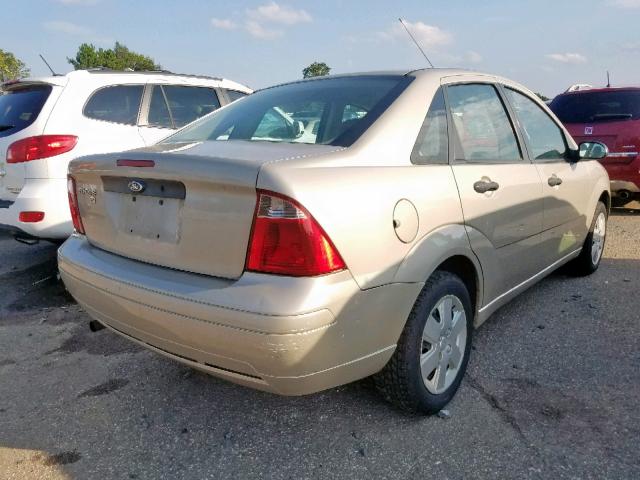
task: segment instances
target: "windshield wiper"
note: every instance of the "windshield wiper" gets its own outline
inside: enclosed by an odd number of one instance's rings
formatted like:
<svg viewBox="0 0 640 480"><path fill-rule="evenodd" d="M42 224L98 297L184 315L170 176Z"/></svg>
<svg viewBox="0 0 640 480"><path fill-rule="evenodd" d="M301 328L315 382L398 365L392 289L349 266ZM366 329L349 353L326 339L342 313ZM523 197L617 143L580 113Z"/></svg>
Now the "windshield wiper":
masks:
<svg viewBox="0 0 640 480"><path fill-rule="evenodd" d="M4 131L15 127L15 125L0 125L0 131Z"/></svg>
<svg viewBox="0 0 640 480"><path fill-rule="evenodd" d="M605 120L626 119L630 119L634 116L633 115L629 113L611 113L607 114L597 114L590 117L590 121Z"/></svg>

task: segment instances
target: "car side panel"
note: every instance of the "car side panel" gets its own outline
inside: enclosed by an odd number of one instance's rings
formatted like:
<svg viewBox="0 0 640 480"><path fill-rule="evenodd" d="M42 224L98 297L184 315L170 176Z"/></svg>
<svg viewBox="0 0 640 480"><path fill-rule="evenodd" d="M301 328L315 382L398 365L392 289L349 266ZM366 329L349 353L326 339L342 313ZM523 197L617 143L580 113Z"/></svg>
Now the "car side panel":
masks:
<svg viewBox="0 0 640 480"><path fill-rule="evenodd" d="M357 159L342 158L339 151L336 155L336 164L350 162L352 166L331 167L331 160L325 157L322 163L316 165L303 162L287 162L264 165L259 175L257 187L280 192L300 202L314 217L327 233L339 251L360 287L366 289L397 281L397 271L406 261L407 256L429 233L448 225L463 225L463 219L457 190L451 167L447 165L411 165L396 167L369 166L364 169L356 166ZM407 222L415 221L416 230L414 238L406 242L400 240L394 227L394 210L400 200L411 202L417 215L403 219L402 227L408 227ZM410 276L408 270L401 274L405 281L423 282L426 278L417 275ZM417 266L417 271L427 271L429 266ZM416 258L418 262L425 261L421 256Z"/></svg>

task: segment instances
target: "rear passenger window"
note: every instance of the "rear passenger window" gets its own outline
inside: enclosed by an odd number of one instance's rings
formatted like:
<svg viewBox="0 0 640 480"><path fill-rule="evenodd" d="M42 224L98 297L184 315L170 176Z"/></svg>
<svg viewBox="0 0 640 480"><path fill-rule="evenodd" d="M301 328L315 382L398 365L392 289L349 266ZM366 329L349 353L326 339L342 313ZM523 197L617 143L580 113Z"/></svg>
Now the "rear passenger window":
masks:
<svg viewBox="0 0 640 480"><path fill-rule="evenodd" d="M111 122L132 125L136 125L142 96L143 89L143 85L117 85L103 88L95 92L84 107L84 115L90 118Z"/></svg>
<svg viewBox="0 0 640 480"><path fill-rule="evenodd" d="M161 87L165 95L173 122L174 128L179 128L219 108L220 104L215 90L211 88L167 85ZM158 89L157 86L154 90Z"/></svg>
<svg viewBox="0 0 640 480"><path fill-rule="evenodd" d="M544 112L542 108L533 101L524 95L510 88L506 88L507 96L510 103L515 112L522 129L527 139L528 144L531 151L531 157L535 160L560 159L564 159L566 151L566 147L564 135L556 123Z"/></svg>
<svg viewBox="0 0 640 480"><path fill-rule="evenodd" d="M448 164L448 131L445 102L442 88L439 88L432 101L418 136L418 138L411 155L411 161L415 164Z"/></svg>
<svg viewBox="0 0 640 480"><path fill-rule="evenodd" d="M494 86L486 84L466 84L449 86L447 90L453 125L455 130L455 159L473 162L508 162L521 161L522 157L513 127L510 121L504 106Z"/></svg>

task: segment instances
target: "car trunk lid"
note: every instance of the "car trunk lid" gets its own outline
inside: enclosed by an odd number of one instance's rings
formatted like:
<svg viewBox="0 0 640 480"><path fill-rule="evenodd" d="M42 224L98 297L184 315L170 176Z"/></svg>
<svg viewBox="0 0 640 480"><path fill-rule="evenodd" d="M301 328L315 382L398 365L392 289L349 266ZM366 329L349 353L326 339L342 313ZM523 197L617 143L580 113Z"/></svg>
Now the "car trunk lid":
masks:
<svg viewBox="0 0 640 480"><path fill-rule="evenodd" d="M186 271L228 278L238 278L244 270L246 253L256 204L256 181L261 164L302 155L315 155L330 151L336 147L314 145L274 144L266 142L212 141L186 144L163 144L130 152L83 157L72 162L69 169L75 179L79 206L87 238L94 245L105 250L144 262Z"/></svg>

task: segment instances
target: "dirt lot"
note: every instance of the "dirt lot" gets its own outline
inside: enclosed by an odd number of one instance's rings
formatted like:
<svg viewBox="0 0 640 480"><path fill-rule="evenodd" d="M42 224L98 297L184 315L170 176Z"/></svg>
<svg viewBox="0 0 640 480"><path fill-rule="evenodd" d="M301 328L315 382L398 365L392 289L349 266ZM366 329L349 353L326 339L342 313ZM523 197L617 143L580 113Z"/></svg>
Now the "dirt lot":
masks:
<svg viewBox="0 0 640 480"><path fill-rule="evenodd" d="M640 210L617 210L611 217L605 259L595 276L576 279L557 272L496 313L476 334L468 374L450 408L450 418L417 418L400 413L382 401L367 380L306 397L286 398L253 391L195 372L138 347L104 330L93 334L88 331L87 318L56 279L55 247L43 244L35 247L22 246L7 237L0 240L0 479L51 478L142 479L153 478L267 478L282 479L327 478L640 478L640 408Z"/></svg>

